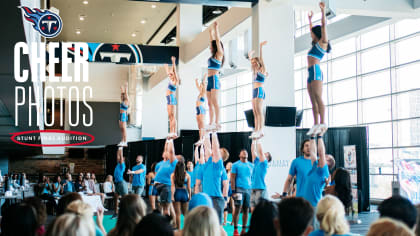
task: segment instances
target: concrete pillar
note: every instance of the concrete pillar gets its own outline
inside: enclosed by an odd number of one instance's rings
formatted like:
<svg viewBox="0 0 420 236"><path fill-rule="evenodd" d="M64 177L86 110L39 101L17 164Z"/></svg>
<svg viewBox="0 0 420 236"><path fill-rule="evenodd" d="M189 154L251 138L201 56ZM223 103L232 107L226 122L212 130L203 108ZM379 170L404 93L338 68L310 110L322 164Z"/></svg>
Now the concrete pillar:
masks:
<svg viewBox="0 0 420 236"><path fill-rule="evenodd" d="M198 129L195 116L195 103L198 92L196 89L194 79L198 77L201 79L202 71L201 67L204 63L200 63L193 59L186 64L183 59L188 49L186 45L193 40L196 36L202 32L202 5L183 4L179 4L177 11L177 43L180 48L180 58L178 68L179 75L181 80L181 84L178 90L178 103L177 112L178 130L185 129Z"/></svg>
<svg viewBox="0 0 420 236"><path fill-rule="evenodd" d="M259 43L266 40L268 43L263 49L263 58L267 69L268 75L265 86L266 94L265 106L294 106L294 38L294 16L292 0L286 0L282 1L261 1L252 8L252 42L253 48L259 55ZM267 189L270 197L275 192L282 192L284 180L287 176L289 167L291 162L296 156L295 145L295 127L264 127L265 137L261 140L265 151L271 152L273 159L271 163L266 177Z"/></svg>

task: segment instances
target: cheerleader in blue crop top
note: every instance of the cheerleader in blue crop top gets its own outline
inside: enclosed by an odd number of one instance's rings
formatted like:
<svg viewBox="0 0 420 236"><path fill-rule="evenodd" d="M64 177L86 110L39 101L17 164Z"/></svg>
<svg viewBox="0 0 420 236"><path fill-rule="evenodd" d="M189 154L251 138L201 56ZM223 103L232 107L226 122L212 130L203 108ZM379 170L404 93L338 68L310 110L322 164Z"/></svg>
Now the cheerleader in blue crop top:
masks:
<svg viewBox="0 0 420 236"><path fill-rule="evenodd" d="M128 120L128 109L129 105L128 90L128 83L126 83L125 86L121 86L121 94L120 113L119 126L121 131L122 139L118 146L122 146L126 147L127 145L127 136L126 127Z"/></svg>
<svg viewBox="0 0 420 236"><path fill-rule="evenodd" d="M207 94L210 118L209 125L207 128L209 130L219 130L222 126L219 124L220 112L218 97L218 94L221 87L219 78L219 74L224 62L224 52L223 45L220 39L220 35L218 27L218 22L216 21L209 27L210 39L210 46L211 56L208 60L208 67L207 90Z"/></svg>
<svg viewBox="0 0 420 236"><path fill-rule="evenodd" d="M175 107L177 104L176 95L176 91L177 87L180 83L180 80L176 71L176 59L175 57L171 57L172 63L170 70L168 65L166 63L165 66L166 72L169 79L169 82L168 87L166 91L167 107L168 116L170 125L170 132L168 136L168 138L177 138L176 130Z"/></svg>
<svg viewBox="0 0 420 236"><path fill-rule="evenodd" d="M172 201L175 209L176 221L177 229L180 230L181 220L180 221L181 211L185 218L185 216L188 211L188 207L191 196L191 179L190 175L186 172L185 167L185 163L183 159L177 162L174 172L171 175L171 187Z"/></svg>
<svg viewBox="0 0 420 236"><path fill-rule="evenodd" d="M265 98L265 92L263 87L267 74L267 72L263 60L262 51L262 47L268 43L265 41L260 43L260 53L259 57L253 57L254 51L250 51L248 54L248 59L249 57L251 63L253 74L254 79L253 80L253 96L252 103L254 118L254 131L249 138L256 139L260 138L264 136L262 129L264 125L263 102Z"/></svg>
<svg viewBox="0 0 420 236"><path fill-rule="evenodd" d="M154 185L154 180L156 173L155 171L157 162L154 162L151 167L151 171L147 174L147 183L149 187L149 191L148 194L150 205L151 203L152 210L155 210L156 208L156 201L157 191Z"/></svg>
<svg viewBox="0 0 420 236"><path fill-rule="evenodd" d="M200 145L203 144L204 137L205 131L205 120L206 110L204 106L205 105L206 95L206 87L207 85L206 80L207 74L205 74L203 79L199 83L199 79L195 79L196 86L199 92L196 103L196 115L197 123L199 130L199 134L200 138L196 145Z"/></svg>
<svg viewBox="0 0 420 236"><path fill-rule="evenodd" d="M327 130L327 126L324 119L325 113L325 108L324 103L322 99L323 75L320 66L320 62L325 54L330 52L331 48L328 39L325 12L325 3L321 2L320 1L319 5L321 9L322 16L321 21L321 26L317 25L317 26L312 27L312 22L311 20L313 15L312 11L308 14L311 32L312 42L312 47L308 53L308 75L307 86L310 99L312 104L312 108L314 119L314 124L307 134L308 136L316 135Z"/></svg>

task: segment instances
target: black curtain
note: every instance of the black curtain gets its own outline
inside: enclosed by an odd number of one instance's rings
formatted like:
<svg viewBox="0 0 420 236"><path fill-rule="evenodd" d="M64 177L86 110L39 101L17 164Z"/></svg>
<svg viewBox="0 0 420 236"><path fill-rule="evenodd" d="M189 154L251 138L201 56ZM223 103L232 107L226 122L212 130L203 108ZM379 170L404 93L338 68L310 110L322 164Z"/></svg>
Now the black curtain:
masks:
<svg viewBox="0 0 420 236"><path fill-rule="evenodd" d="M370 193L369 184L369 163L368 140L368 127L344 127L342 128L329 128L327 132L324 136L324 141L326 148L326 153L334 156L336 163L336 167L344 167L344 155L343 146L348 145L356 145L357 174L359 207L359 212L364 211L369 211L370 207L369 197ZM302 155L300 151L300 146L303 141L309 137L305 135L309 129L296 129L296 152L297 156Z"/></svg>

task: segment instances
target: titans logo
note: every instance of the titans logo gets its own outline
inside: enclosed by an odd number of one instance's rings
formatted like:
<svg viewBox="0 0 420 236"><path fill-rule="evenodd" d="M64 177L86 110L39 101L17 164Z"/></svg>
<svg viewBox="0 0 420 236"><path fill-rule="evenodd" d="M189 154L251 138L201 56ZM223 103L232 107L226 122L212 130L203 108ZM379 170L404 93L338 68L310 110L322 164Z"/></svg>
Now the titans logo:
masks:
<svg viewBox="0 0 420 236"><path fill-rule="evenodd" d="M23 6L19 7L24 11L24 17L27 21L32 23L33 28L40 33L43 37L48 38L52 38L57 36L61 32L63 23L60 17L56 14L48 10L42 10L35 8L32 9L28 7Z"/></svg>

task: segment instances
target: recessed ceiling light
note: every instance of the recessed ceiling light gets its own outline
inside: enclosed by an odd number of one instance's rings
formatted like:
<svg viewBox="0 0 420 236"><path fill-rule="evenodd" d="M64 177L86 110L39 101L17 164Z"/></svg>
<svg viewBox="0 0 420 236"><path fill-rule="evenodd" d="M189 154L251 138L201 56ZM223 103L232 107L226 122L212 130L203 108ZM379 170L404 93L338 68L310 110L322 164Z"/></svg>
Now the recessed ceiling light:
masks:
<svg viewBox="0 0 420 236"><path fill-rule="evenodd" d="M84 21L86 17L85 15L80 15L79 18L80 21Z"/></svg>
<svg viewBox="0 0 420 236"><path fill-rule="evenodd" d="M81 31L80 30L76 30L76 34L79 34L77 35L81 34Z"/></svg>
<svg viewBox="0 0 420 236"><path fill-rule="evenodd" d="M171 40L176 40L176 37L171 37Z"/></svg>
<svg viewBox="0 0 420 236"><path fill-rule="evenodd" d="M217 14L217 15L222 13L223 12L219 9L214 10L212 12L213 14Z"/></svg>
<svg viewBox="0 0 420 236"><path fill-rule="evenodd" d="M132 33L131 35L132 37L136 37L136 33Z"/></svg>
<svg viewBox="0 0 420 236"><path fill-rule="evenodd" d="M151 5L152 8L156 8L157 6L154 4Z"/></svg>
<svg viewBox="0 0 420 236"><path fill-rule="evenodd" d="M89 3L87 2L89 1L85 0L83 2L83 4L87 5Z"/></svg>
<svg viewBox="0 0 420 236"><path fill-rule="evenodd" d="M144 19L143 18L140 22L141 24L145 24L147 21Z"/></svg>

